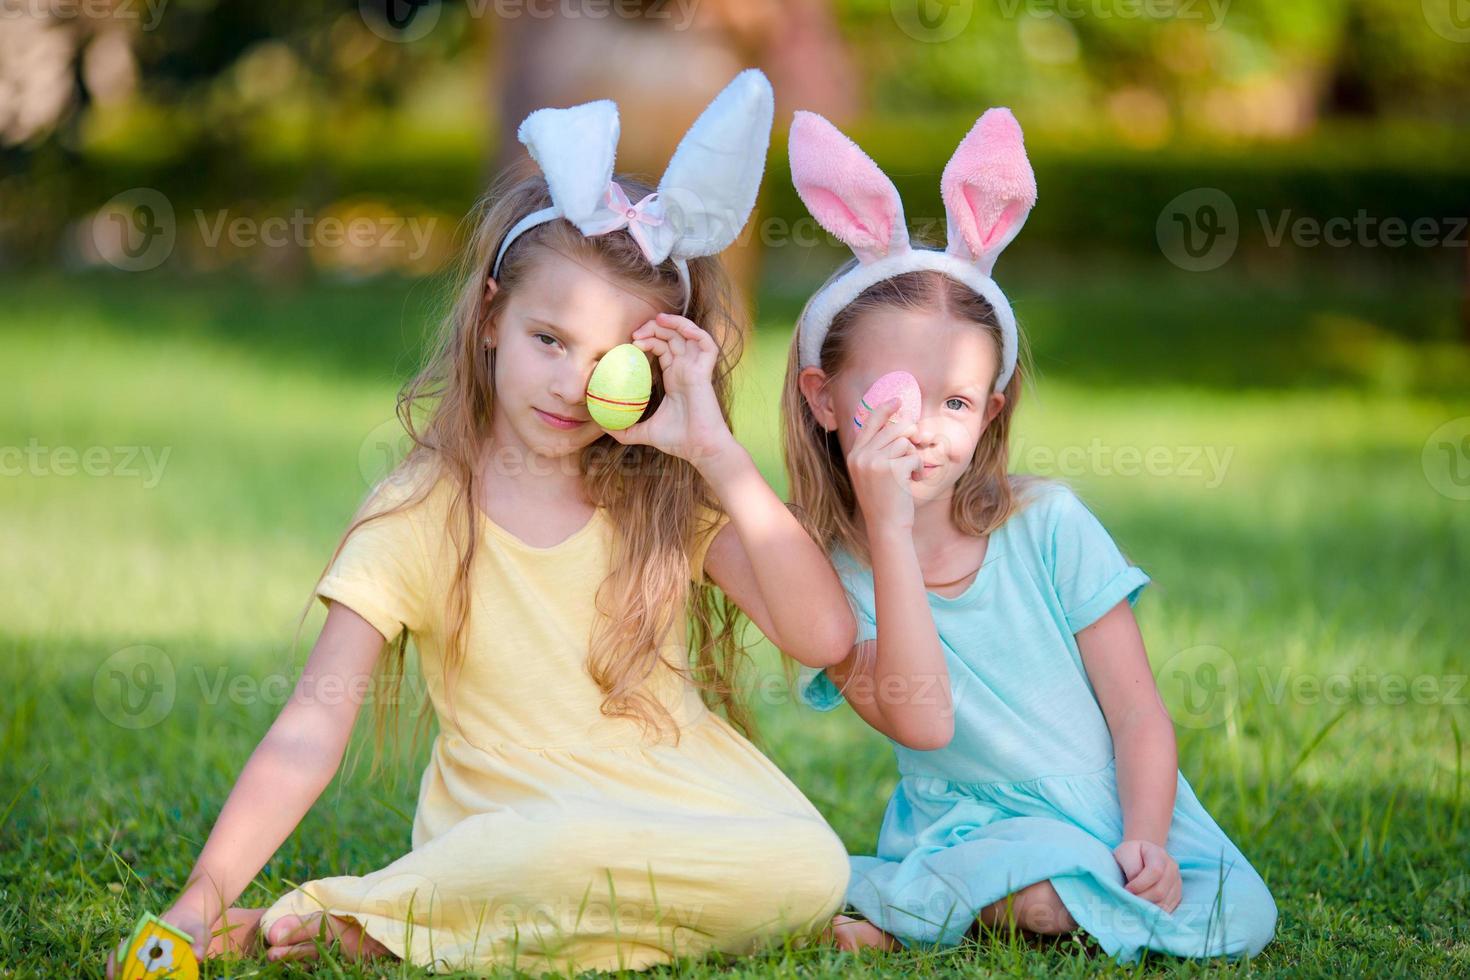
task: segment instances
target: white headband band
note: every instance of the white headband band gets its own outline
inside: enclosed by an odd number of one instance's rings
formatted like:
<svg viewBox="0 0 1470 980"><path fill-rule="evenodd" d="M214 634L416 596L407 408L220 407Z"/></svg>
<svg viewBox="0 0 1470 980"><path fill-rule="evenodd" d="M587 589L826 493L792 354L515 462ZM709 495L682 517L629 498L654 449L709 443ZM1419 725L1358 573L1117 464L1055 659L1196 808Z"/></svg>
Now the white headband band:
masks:
<svg viewBox="0 0 1470 980"><path fill-rule="evenodd" d="M940 182L947 218L947 247L943 250L911 247L901 200L892 182L858 146L820 115L798 110L792 123L789 148L793 181L802 200L819 224L851 248L859 264L825 287L810 300L799 323L799 366L819 366L821 350L833 318L868 288L884 280L910 271L938 271L973 289L994 308L1002 337L1001 363L994 390L1002 391L1012 378L1017 358L1017 329L1011 304L990 275L997 257L1019 231L1036 200L1035 177L1025 153L1020 127L1008 109L992 108L976 122L946 166Z"/></svg>
<svg viewBox="0 0 1470 980"><path fill-rule="evenodd" d="M740 72L705 109L680 142L655 191L634 204L612 176L620 126L617 104L603 99L567 108L542 108L529 114L516 133L544 174L554 204L523 217L504 237L492 266L491 278L498 276L501 262L512 242L525 231L556 218L565 218L588 237L626 228L653 266L671 258L680 278L686 311L691 294L687 259L720 253L736 239L753 209L763 171L773 118L774 98L768 79L758 69Z"/></svg>

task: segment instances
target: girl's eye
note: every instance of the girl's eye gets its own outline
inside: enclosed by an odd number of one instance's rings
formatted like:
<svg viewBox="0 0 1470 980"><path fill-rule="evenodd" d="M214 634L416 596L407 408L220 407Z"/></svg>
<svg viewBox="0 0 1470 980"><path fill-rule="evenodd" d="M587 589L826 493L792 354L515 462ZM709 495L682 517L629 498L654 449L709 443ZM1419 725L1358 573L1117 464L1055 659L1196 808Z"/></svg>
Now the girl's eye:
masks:
<svg viewBox="0 0 1470 980"><path fill-rule="evenodd" d="M539 342L543 342L543 346L552 346L558 344L557 339L545 333L537 333L532 336Z"/></svg>
<svg viewBox="0 0 1470 980"><path fill-rule="evenodd" d="M947 408L957 411L962 410L967 407L967 402L963 399L957 397L948 399L945 404Z"/></svg>

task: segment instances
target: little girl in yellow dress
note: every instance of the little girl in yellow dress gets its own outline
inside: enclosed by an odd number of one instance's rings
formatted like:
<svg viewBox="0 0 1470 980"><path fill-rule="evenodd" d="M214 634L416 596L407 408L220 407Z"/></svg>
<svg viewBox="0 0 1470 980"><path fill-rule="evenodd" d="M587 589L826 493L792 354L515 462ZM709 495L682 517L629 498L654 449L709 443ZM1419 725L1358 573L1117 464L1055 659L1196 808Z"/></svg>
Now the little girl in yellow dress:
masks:
<svg viewBox="0 0 1470 980"><path fill-rule="evenodd" d="M466 258L471 271L429 364L400 399L415 445L404 464L374 489L316 588L329 616L296 690L233 789L181 896L162 918L193 936L198 954L263 946L271 960L313 956L323 935L352 957L391 956L436 970L512 966L531 971L638 968L715 950L737 954L824 928L842 901L849 871L844 846L801 792L741 733L734 603L789 655L817 669L844 657L856 633L851 616L812 617L810 609L845 608L839 581L824 556L762 479L727 427L729 375L737 340L717 253L733 240L753 206L771 124L771 89L760 72L745 71L714 101L683 141L656 192L611 173L619 123L610 101L532 113L519 133L543 171L502 193L480 220ZM409 853L373 872L305 881L262 911L230 908L336 772L362 698L325 692L359 689L375 668L397 678L411 636L439 726L421 782ZM593 365L611 348L630 341L656 360L654 397L643 422L607 433L590 421L584 393Z"/></svg>

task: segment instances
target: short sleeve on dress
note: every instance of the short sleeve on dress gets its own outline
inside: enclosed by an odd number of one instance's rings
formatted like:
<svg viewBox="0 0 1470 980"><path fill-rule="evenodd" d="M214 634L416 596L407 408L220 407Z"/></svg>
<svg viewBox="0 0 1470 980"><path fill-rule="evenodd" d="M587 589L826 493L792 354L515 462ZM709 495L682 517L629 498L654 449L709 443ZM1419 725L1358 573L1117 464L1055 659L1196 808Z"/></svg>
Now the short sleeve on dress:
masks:
<svg viewBox="0 0 1470 980"><path fill-rule="evenodd" d="M710 582L704 571L705 558L714 539L730 520L729 515L713 508L701 507L699 514L694 540L689 552L689 562L692 582L704 584Z"/></svg>
<svg viewBox="0 0 1470 980"><path fill-rule="evenodd" d="M808 706L819 711L832 711L844 702L843 694L827 673L825 668L814 668L803 665L799 669L797 679L797 691L799 699ZM857 623L856 645L876 638L877 630L873 617L854 604L854 613Z"/></svg>
<svg viewBox="0 0 1470 980"><path fill-rule="evenodd" d="M381 633L388 642L394 641L404 629L418 633L424 625L427 583L425 551L417 524L419 508L411 504L389 514L390 508L410 498L404 486L389 479L378 485L354 520L376 514L351 531L315 592L325 605L329 600L346 605Z"/></svg>
<svg viewBox="0 0 1470 980"><path fill-rule="evenodd" d="M1054 495L1048 514L1048 558L1054 586L1070 629L1074 634L1091 625L1125 597L1133 606L1150 577L1126 559L1110 535L1094 515L1070 489L1062 487Z"/></svg>

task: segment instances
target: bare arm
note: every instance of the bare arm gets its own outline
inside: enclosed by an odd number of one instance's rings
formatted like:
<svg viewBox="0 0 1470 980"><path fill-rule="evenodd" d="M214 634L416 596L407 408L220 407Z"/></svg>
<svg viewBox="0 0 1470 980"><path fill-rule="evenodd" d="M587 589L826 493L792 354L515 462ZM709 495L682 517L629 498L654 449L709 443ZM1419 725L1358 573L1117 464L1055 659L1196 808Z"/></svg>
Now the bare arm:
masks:
<svg viewBox="0 0 1470 980"><path fill-rule="evenodd" d="M334 602L290 699L251 755L223 807L189 876L189 884L163 918L195 936L197 953L204 951L210 929L293 831L333 777L341 761L385 637L349 608Z"/></svg>
<svg viewBox="0 0 1470 980"><path fill-rule="evenodd" d="M723 528L707 552L705 563L709 575L777 647L803 664L822 667L843 657L855 634L855 625L839 580L825 555L760 475L749 454L732 435L710 381L720 350L709 334L685 317L662 312L633 332L634 344L657 357L666 394L652 417L610 434L621 443L648 444L690 462L711 486L734 528L733 535Z"/></svg>
<svg viewBox="0 0 1470 980"><path fill-rule="evenodd" d="M856 624L837 575L825 555L759 473L748 452L732 439L722 454L703 461L700 468L732 520L713 540L704 560L707 574L749 617L776 647L802 664L818 668L832 665L848 654L856 634Z"/></svg>
<svg viewBox="0 0 1470 980"><path fill-rule="evenodd" d="M1124 816L1124 839L1147 840L1164 847L1172 818L1177 782L1177 750L1172 722L1158 692L1139 629L1126 599L1076 635L1082 659L1112 735L1117 763L1119 794Z"/></svg>
<svg viewBox="0 0 1470 980"><path fill-rule="evenodd" d="M875 729L914 750L942 749L953 739L954 723L950 678L927 597L911 531L901 527L876 528L869 525L869 544L873 565L878 640L857 644L843 661L826 671L856 712Z"/></svg>
<svg viewBox="0 0 1470 980"><path fill-rule="evenodd" d="M1167 840L1172 820L1178 777L1177 747L1172 721L1160 697L1135 618L1126 599L1076 635L1084 665L1108 725L1114 746L1120 803L1124 820L1124 841L1115 852L1127 878L1129 890L1171 911L1179 902L1181 885L1177 863L1167 853Z"/></svg>

